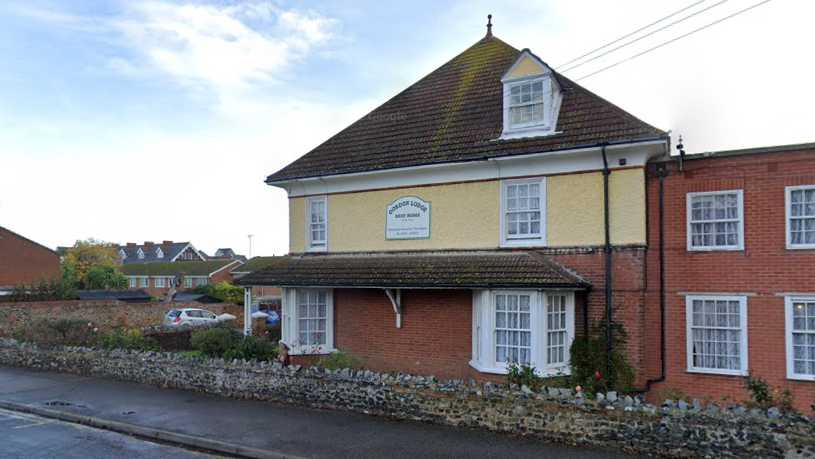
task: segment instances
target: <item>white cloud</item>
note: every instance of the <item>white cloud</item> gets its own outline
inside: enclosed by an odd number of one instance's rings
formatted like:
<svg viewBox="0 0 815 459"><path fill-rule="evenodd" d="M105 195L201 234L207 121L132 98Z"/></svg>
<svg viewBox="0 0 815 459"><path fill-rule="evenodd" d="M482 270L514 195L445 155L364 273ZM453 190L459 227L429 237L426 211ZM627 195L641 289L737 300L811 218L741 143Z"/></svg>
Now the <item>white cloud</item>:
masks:
<svg viewBox="0 0 815 459"><path fill-rule="evenodd" d="M205 84L224 89L249 87L252 83L273 81L276 75L293 62L300 60L315 46L327 42L332 36L336 21L313 12L303 12L279 9L267 4L255 2L230 6L179 4L157 1L132 3L123 14L109 21L109 27L121 35L123 45L133 51L134 57L128 60L131 67L169 76L182 83L190 85ZM121 56L111 60L111 68L119 70L123 68Z"/></svg>

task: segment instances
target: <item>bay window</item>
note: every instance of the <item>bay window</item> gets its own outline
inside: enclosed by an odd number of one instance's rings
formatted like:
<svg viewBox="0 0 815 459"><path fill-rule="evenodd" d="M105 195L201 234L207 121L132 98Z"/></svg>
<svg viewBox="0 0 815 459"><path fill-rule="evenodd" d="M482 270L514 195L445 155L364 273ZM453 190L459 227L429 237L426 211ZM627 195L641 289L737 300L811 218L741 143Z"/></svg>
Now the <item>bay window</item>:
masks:
<svg viewBox="0 0 815 459"><path fill-rule="evenodd" d="M305 289L285 288L283 294L282 340L290 346L292 354L324 354L333 351L333 292L329 289Z"/></svg>
<svg viewBox="0 0 815 459"><path fill-rule="evenodd" d="M473 345L471 365L482 372L504 374L508 363L533 365L541 376L569 373L569 348L574 337L574 293L570 291L548 291L526 290L515 291L493 290L476 290L473 296Z"/></svg>

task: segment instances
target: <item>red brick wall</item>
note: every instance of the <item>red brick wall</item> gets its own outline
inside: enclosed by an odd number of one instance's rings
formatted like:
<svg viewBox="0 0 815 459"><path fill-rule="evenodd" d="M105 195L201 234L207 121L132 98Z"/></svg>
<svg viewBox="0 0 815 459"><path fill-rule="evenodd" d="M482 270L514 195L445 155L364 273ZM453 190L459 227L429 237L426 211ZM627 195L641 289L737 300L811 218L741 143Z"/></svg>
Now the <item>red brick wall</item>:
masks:
<svg viewBox="0 0 815 459"><path fill-rule="evenodd" d="M60 317L77 317L86 319L102 330L107 331L115 327L149 327L161 325L164 317L170 310L179 307L200 307L211 311L216 314L228 313L236 316L237 320L226 323L234 327L243 327L243 307L228 303L219 303L200 305L194 302L186 303L140 303L130 304L118 301L101 300L91 301L61 301L10 303L0 303L0 336L11 336L20 327L34 318L47 316Z"/></svg>
<svg viewBox="0 0 815 459"><path fill-rule="evenodd" d="M665 233L667 353L667 380L655 388L676 388L694 397L730 395L740 400L747 396L742 387L744 377L687 373L686 366L685 297L677 292L746 292L748 335L748 366L775 387L793 390L798 408L808 413L815 396L815 382L786 380L784 298L776 293L815 293L815 250L787 250L785 234L785 186L815 184L815 150L795 152L756 154L693 160L684 162L684 172L677 172L677 164L670 164L670 174L665 180ZM743 189L744 209L745 249L739 251L688 252L686 240L686 192ZM648 184L650 249L648 256L649 269L647 331L647 367L649 377L659 376L659 364L658 179L654 178L652 166Z"/></svg>
<svg viewBox="0 0 815 459"><path fill-rule="evenodd" d="M396 317L389 299L380 289L336 289L335 294L335 346L359 357L366 368L381 371L431 375L447 378L505 381L505 376L481 374L469 365L472 352L472 290L402 290L403 329L396 329ZM638 376L637 384L645 381L640 377L644 372L644 327L645 251L639 247L615 250L613 257L613 291L614 319L623 324L628 334L629 342L625 351ZM586 276L594 283L594 288L588 293L589 317L592 326L605 315L605 296L604 255L601 250L585 253L552 255L555 259ZM578 294L576 300L575 329L577 335L583 335L583 295Z"/></svg>
<svg viewBox="0 0 815 459"><path fill-rule="evenodd" d="M31 241L4 228L0 227L0 286L10 286L36 283L42 275L50 279L60 277L60 258L59 254Z"/></svg>
<svg viewBox="0 0 815 459"><path fill-rule="evenodd" d="M334 294L335 308L335 347L360 357L365 367L373 370L437 376L441 378L462 378L476 372L468 364L471 356L472 294L471 290L402 290L402 329L396 328L396 317L390 301L381 289L365 289L355 290L337 289Z"/></svg>

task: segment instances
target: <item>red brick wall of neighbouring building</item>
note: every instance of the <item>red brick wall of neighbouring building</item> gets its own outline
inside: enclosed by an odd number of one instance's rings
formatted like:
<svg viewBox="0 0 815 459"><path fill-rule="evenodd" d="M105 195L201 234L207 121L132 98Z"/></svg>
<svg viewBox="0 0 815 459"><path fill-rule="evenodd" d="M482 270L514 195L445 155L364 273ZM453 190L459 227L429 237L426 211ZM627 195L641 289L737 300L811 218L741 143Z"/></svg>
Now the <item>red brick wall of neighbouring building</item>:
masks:
<svg viewBox="0 0 815 459"><path fill-rule="evenodd" d="M43 276L49 279L60 277L60 257L58 253L4 228L0 226L0 286L10 286L35 283Z"/></svg>
<svg viewBox="0 0 815 459"><path fill-rule="evenodd" d="M786 249L785 208L785 186L815 184L815 150L805 150L715 157L685 161L682 173L674 162L669 164L670 175L664 180L665 226L667 380L654 388L652 398L665 388L674 388L696 398L730 395L740 401L748 397L743 388L744 377L691 373L686 370L686 298L683 292L704 293L747 293L748 367L774 387L793 391L798 409L808 413L815 396L815 382L790 380L786 378L785 319L785 301L783 293L815 293L815 250ZM686 193L691 192L742 189L744 208L744 250L730 251L688 252L686 238ZM647 372L650 377L660 376L659 344L659 303L658 182L652 166L649 176L649 238L651 242L648 258L649 279L647 301Z"/></svg>

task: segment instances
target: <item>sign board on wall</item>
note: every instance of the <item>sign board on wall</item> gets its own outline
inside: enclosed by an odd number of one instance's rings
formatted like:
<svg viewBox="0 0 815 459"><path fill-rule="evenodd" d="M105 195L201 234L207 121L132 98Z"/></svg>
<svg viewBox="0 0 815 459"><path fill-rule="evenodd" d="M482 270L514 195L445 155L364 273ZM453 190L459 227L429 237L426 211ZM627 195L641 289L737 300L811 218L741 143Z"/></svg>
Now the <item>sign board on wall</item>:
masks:
<svg viewBox="0 0 815 459"><path fill-rule="evenodd" d="M385 235L386 239L418 239L430 237L430 221L431 203L415 196L402 196L386 206L386 230Z"/></svg>

